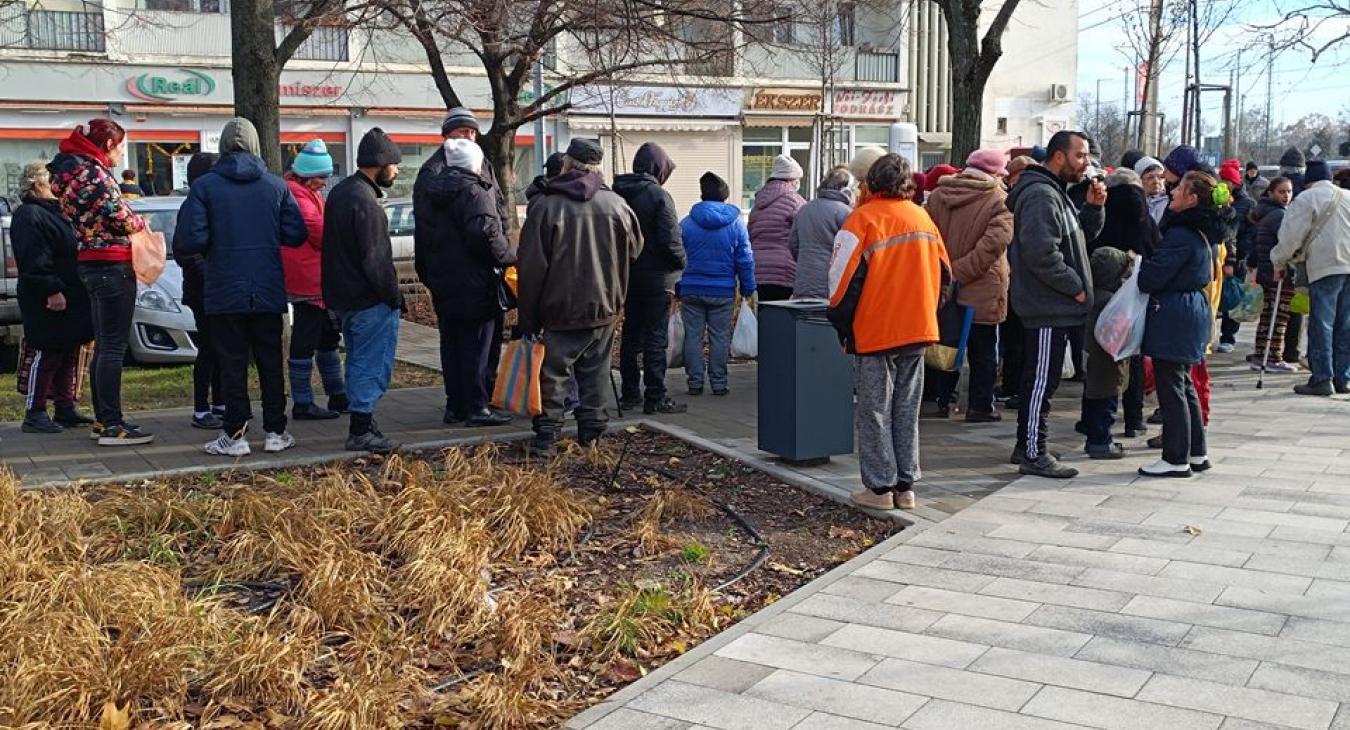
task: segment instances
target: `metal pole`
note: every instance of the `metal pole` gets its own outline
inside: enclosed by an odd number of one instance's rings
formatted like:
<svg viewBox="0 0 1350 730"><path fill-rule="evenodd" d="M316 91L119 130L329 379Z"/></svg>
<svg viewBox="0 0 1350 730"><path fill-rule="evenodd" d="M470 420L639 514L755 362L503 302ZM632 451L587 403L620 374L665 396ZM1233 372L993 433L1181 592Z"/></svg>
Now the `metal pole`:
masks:
<svg viewBox="0 0 1350 730"><path fill-rule="evenodd" d="M1192 44L1195 56L1194 69L1194 80L1195 86L1194 103L1195 143L1197 147L1203 147L1202 105L1200 57L1200 37L1198 11L1198 0L1191 0L1190 5L1193 30L1192 37Z"/></svg>
<svg viewBox="0 0 1350 730"><path fill-rule="evenodd" d="M1092 136L1096 139L1098 144L1101 144L1100 134L1101 130L1101 83L1102 79L1097 79L1096 84L1095 109L1094 120L1094 132Z"/></svg>
<svg viewBox="0 0 1350 730"><path fill-rule="evenodd" d="M1267 69L1267 90L1263 147L1263 158L1268 163L1273 159L1271 145L1272 141L1273 87L1274 41L1271 35L1269 42L1269 51Z"/></svg>
<svg viewBox="0 0 1350 730"><path fill-rule="evenodd" d="M1234 128L1232 110L1232 104L1233 90L1232 83L1233 77L1230 72L1230 86L1224 90L1224 96L1223 100L1224 108L1224 159L1231 159L1235 157L1235 145Z"/></svg>
<svg viewBox="0 0 1350 730"><path fill-rule="evenodd" d="M535 169L543 169L546 155L545 148L545 124L542 114L534 120L534 135ZM543 73L541 60L536 60L533 66L533 91L535 102L539 102L543 95Z"/></svg>

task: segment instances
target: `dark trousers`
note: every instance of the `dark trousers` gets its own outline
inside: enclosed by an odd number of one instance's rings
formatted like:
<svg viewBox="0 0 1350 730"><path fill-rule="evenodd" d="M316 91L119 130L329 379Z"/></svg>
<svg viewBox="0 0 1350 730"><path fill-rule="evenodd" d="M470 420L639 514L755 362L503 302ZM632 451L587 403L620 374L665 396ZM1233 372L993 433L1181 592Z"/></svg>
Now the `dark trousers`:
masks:
<svg viewBox="0 0 1350 730"><path fill-rule="evenodd" d="M1105 450L1113 441L1111 430L1115 421L1115 414L1118 404L1118 397L1102 398L1086 398L1082 398L1082 409L1081 418L1083 429L1086 433L1086 444L1089 452L1096 450Z"/></svg>
<svg viewBox="0 0 1350 730"><path fill-rule="evenodd" d="M793 288L789 286L785 286L768 284L760 284L757 289L758 300L762 302L783 301L789 300L792 295Z"/></svg>
<svg viewBox="0 0 1350 730"><path fill-rule="evenodd" d="M1226 311L1221 314L1221 325L1220 329L1221 337L1220 342L1226 344L1236 344L1236 336L1240 329L1241 323L1231 318Z"/></svg>
<svg viewBox="0 0 1350 730"><path fill-rule="evenodd" d="M193 367L194 411L202 414L216 406L223 406L224 402L222 375L215 349L213 336L214 330L201 302L199 301L188 305L193 312L197 330L195 342L198 352Z"/></svg>
<svg viewBox="0 0 1350 730"><path fill-rule="evenodd" d="M253 416L248 388L248 368L251 360L257 371L260 385L264 426L268 433L281 433L286 430L285 391L282 357L283 320L281 314L261 313L217 315L211 316L215 346L221 369L226 403L224 431L232 436L238 434Z"/></svg>
<svg viewBox="0 0 1350 730"><path fill-rule="evenodd" d="M1298 364L1301 360L1300 343L1304 322L1304 315L1291 313L1288 318L1288 322L1283 345L1283 358L1286 363ZM1288 291L1290 287L1287 283L1284 290Z"/></svg>
<svg viewBox="0 0 1350 730"><path fill-rule="evenodd" d="M972 413L991 413L994 409L994 385L997 363L997 325L972 324L967 342L966 357L970 374L967 410ZM956 402L960 376L959 372L939 372L936 397L937 402L943 406Z"/></svg>
<svg viewBox="0 0 1350 730"><path fill-rule="evenodd" d="M550 444L556 440L563 425L562 413L569 379L574 377L578 386L579 403L575 410L578 426L578 438L582 443L592 441L602 435L606 428L608 419L605 409L606 382L610 367L615 323L600 327L567 331L545 330L543 337L545 352L540 379L543 412L532 421L537 441Z"/></svg>
<svg viewBox="0 0 1350 730"><path fill-rule="evenodd" d="M137 288L135 276L130 262L112 263L79 263L79 274L90 295L96 347L90 370L90 384L96 419L106 427L121 425L124 421L120 394L122 370L132 326Z"/></svg>
<svg viewBox="0 0 1350 730"><path fill-rule="evenodd" d="M1025 364L1020 392L1021 407L1018 417L1017 450L1023 450L1028 460L1035 460L1046 451L1048 436L1048 418L1051 408L1051 400L1060 382L1065 350L1071 328L1044 328L1025 328L1024 349L1027 359Z"/></svg>
<svg viewBox="0 0 1350 730"><path fill-rule="evenodd" d="M1138 355L1130 358L1129 368L1129 380L1121 399L1124 421L1127 428L1141 430L1145 426L1144 407L1144 388L1143 357Z"/></svg>
<svg viewBox="0 0 1350 730"><path fill-rule="evenodd" d="M289 348L289 358L310 360L316 353L336 351L339 347L341 332L335 320L326 309L318 305L304 302L295 302L292 306L293 318Z"/></svg>
<svg viewBox="0 0 1350 730"><path fill-rule="evenodd" d="M1020 391L1023 367L1024 330L1020 319L1010 306L1004 323L999 325L999 352L1002 363L1001 382L1001 392L1004 397L1014 395Z"/></svg>
<svg viewBox="0 0 1350 730"><path fill-rule="evenodd" d="M1084 345L1086 333L1085 327L1076 327L1068 329L1068 340L1072 362L1073 376L1075 380L1085 378L1085 352Z"/></svg>
<svg viewBox="0 0 1350 730"><path fill-rule="evenodd" d="M46 411L48 399L54 402L58 411L74 409L75 387L81 348L76 346L62 349L32 349L33 354L29 373L26 406L27 411Z"/></svg>
<svg viewBox="0 0 1350 730"><path fill-rule="evenodd" d="M487 388L490 395L494 390L505 340L506 327L505 320L505 311L497 315L493 322L492 343L489 352L487 379Z"/></svg>
<svg viewBox="0 0 1350 730"><path fill-rule="evenodd" d="M1170 464L1177 465L1188 464L1190 456L1205 456L1207 452L1206 436L1202 410L1189 365L1153 358L1153 366L1158 400L1163 422L1162 433L1163 459Z"/></svg>
<svg viewBox="0 0 1350 730"><path fill-rule="evenodd" d="M625 304L619 366L622 382L622 398L635 400L640 396L648 403L659 403L666 398L665 378L667 369L668 328L671 297L667 291L641 291L630 289Z"/></svg>
<svg viewBox="0 0 1350 730"><path fill-rule="evenodd" d="M437 314L440 333L440 354L444 379L447 411L462 417L475 416L486 409L490 395L488 389L490 353L494 340L494 320L452 320Z"/></svg>

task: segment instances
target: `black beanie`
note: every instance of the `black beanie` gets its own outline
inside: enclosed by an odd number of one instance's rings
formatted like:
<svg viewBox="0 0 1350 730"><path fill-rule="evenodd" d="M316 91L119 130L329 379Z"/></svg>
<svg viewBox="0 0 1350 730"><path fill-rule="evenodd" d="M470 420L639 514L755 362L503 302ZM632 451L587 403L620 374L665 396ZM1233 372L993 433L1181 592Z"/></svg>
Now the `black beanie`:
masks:
<svg viewBox="0 0 1350 730"><path fill-rule="evenodd" d="M197 179L210 170L219 159L219 154L210 152L198 152L193 154L188 163L186 174L187 182L189 186Z"/></svg>
<svg viewBox="0 0 1350 730"><path fill-rule="evenodd" d="M1329 167L1326 161L1322 160L1315 160L1306 162L1306 170L1304 180L1305 186L1315 182L1331 180L1332 178Z"/></svg>
<svg viewBox="0 0 1350 730"><path fill-rule="evenodd" d="M730 189L727 182L711 171L703 173L699 180L702 201L726 202L730 195Z"/></svg>
<svg viewBox="0 0 1350 730"><path fill-rule="evenodd" d="M385 133L381 128L376 127L369 130L362 138L359 144L356 163L359 168L380 167L388 165L397 164L401 161L401 152L399 148Z"/></svg>
<svg viewBox="0 0 1350 730"><path fill-rule="evenodd" d="M547 178L557 177L561 172L564 155L559 152L554 152L547 157L544 166L544 173Z"/></svg>
<svg viewBox="0 0 1350 730"><path fill-rule="evenodd" d="M599 165L603 160L603 150L597 141L581 138L573 138L569 144L566 155L583 164L590 165Z"/></svg>

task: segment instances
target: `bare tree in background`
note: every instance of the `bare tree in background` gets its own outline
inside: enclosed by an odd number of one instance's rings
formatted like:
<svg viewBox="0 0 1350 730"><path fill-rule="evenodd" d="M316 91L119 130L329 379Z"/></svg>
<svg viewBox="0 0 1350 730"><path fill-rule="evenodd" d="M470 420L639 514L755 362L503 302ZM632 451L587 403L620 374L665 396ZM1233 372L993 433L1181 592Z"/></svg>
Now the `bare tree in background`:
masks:
<svg viewBox="0 0 1350 730"><path fill-rule="evenodd" d="M1184 3L1161 0L1138 0L1133 11L1122 13L1121 20L1125 40L1118 48L1138 71L1142 87L1138 92L1139 104L1136 143L1151 152L1157 152L1157 89L1162 73L1175 57L1183 42L1186 18Z"/></svg>
<svg viewBox="0 0 1350 730"><path fill-rule="evenodd" d="M984 90L992 70L1002 54L1002 37L1020 0L1003 0L986 27L983 37L979 33L984 7L980 0L932 0L941 8L948 27L948 52L951 68L953 114L951 159L963 160L980 146Z"/></svg>
<svg viewBox="0 0 1350 730"><path fill-rule="evenodd" d="M1286 2L1276 5L1282 17L1277 23L1251 26L1254 30L1271 33L1271 46L1273 50L1298 50L1307 52L1314 63L1327 53L1337 50L1350 39L1350 0L1314 0L1310 2L1295 1L1291 3Z"/></svg>

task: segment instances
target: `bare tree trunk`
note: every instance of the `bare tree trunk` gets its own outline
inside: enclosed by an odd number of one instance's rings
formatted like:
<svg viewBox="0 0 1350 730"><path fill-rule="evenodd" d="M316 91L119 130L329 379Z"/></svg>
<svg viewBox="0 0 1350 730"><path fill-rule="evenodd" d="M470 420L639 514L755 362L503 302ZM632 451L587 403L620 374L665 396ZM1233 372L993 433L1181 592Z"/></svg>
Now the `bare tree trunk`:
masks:
<svg viewBox="0 0 1350 730"><path fill-rule="evenodd" d="M251 121L257 129L261 146L261 156L272 171L281 173L279 89L281 65L276 53L274 0L234 0L231 4L232 70L235 100L235 114Z"/></svg>
<svg viewBox="0 0 1350 730"><path fill-rule="evenodd" d="M496 177L507 208L508 223L512 231L519 231L519 223L513 197L515 130L502 127L494 122L493 126L481 139L481 145Z"/></svg>
<svg viewBox="0 0 1350 730"><path fill-rule="evenodd" d="M948 26L948 54L951 61L952 103L952 160L960 164L972 152L980 147L981 139L984 90L991 72L1002 54L1001 39L1008 23L1020 0L1005 0L981 37L979 31L982 8L981 3L964 0L937 0Z"/></svg>

